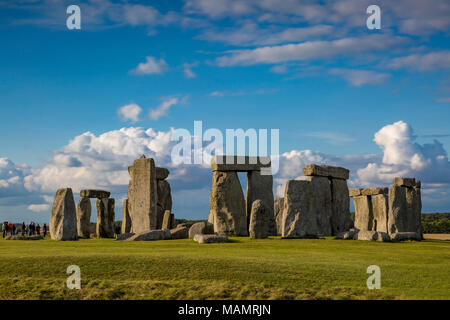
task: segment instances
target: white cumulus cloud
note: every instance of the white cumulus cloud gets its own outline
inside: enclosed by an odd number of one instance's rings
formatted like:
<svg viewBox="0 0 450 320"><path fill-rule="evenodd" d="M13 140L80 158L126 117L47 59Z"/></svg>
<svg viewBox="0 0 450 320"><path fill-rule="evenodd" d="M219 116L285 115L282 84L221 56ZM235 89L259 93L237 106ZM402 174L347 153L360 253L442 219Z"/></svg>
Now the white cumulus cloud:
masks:
<svg viewBox="0 0 450 320"><path fill-rule="evenodd" d="M139 117L141 112L142 112L142 108L138 105L134 103L130 103L132 104L125 105L119 108L118 113L122 120L125 121L130 121L135 122L139 121Z"/></svg>
<svg viewBox="0 0 450 320"><path fill-rule="evenodd" d="M139 63L137 67L130 72L138 75L157 74L161 74L167 71L168 69L168 65L165 60L161 57L158 61L155 57L149 56L147 56L145 62Z"/></svg>

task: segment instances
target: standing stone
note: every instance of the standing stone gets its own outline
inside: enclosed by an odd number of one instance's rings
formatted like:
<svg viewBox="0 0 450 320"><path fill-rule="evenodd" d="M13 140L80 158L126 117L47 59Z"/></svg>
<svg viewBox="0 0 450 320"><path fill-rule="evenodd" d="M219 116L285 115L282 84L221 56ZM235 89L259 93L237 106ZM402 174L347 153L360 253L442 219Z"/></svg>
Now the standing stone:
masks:
<svg viewBox="0 0 450 320"><path fill-rule="evenodd" d="M270 235L271 231L270 221L273 219L273 214L263 200L258 199L253 202L251 210L250 219L249 230L250 238L262 239L266 238Z"/></svg>
<svg viewBox="0 0 450 320"><path fill-rule="evenodd" d="M157 193L158 199L157 203L162 207L163 211L168 210L172 211L172 200L170 184L165 180L158 180L157 183Z"/></svg>
<svg viewBox="0 0 450 320"><path fill-rule="evenodd" d="M170 228L175 228L175 217L173 213L171 213L170 216L170 222L171 220L170 224Z"/></svg>
<svg viewBox="0 0 450 320"><path fill-rule="evenodd" d="M114 238L115 233L114 230L114 223L115 215L114 208L115 200L112 198L105 198L103 199L97 199L96 208L97 206L97 221L96 232L98 238Z"/></svg>
<svg viewBox="0 0 450 320"><path fill-rule="evenodd" d="M166 179L169 175L169 170L165 168L157 167L155 168L156 172L156 179L158 180L162 180Z"/></svg>
<svg viewBox="0 0 450 320"><path fill-rule="evenodd" d="M164 218L164 214L165 210L158 204L157 205L157 229L162 229L163 220Z"/></svg>
<svg viewBox="0 0 450 320"><path fill-rule="evenodd" d="M153 159L143 156L139 159L135 160L133 166L129 167L130 179L128 195L130 214L132 224L131 228L131 232L136 233L140 233L151 230L157 229L157 185L155 164Z"/></svg>
<svg viewBox="0 0 450 320"><path fill-rule="evenodd" d="M331 220L332 235L336 235L341 232L349 230L351 225L350 210L350 205L349 190L347 185L347 181L342 179L332 179L331 182L332 213Z"/></svg>
<svg viewBox="0 0 450 320"><path fill-rule="evenodd" d="M65 188L61 189L57 189L52 207L52 208L49 226L50 235L53 240L77 240L77 225L76 210L73 195L71 188Z"/></svg>
<svg viewBox="0 0 450 320"><path fill-rule="evenodd" d="M164 213L163 220L162 224L161 229L171 229L171 212L168 210L167 209Z"/></svg>
<svg viewBox="0 0 450 320"><path fill-rule="evenodd" d="M353 198L355 210L355 220L354 225L357 229L365 231L373 231L373 209L372 205L371 196L355 196Z"/></svg>
<svg viewBox="0 0 450 320"><path fill-rule="evenodd" d="M131 218L130 218L128 206L129 206L128 202L128 198L123 201L123 213L121 230L121 234L123 234L130 233L131 229Z"/></svg>
<svg viewBox="0 0 450 320"><path fill-rule="evenodd" d="M408 232L416 232L422 239L421 214L422 205L421 202L421 193L419 187L408 187L396 185L395 184L411 185L411 178L405 181L408 178L404 178L399 182L398 180L394 180L394 185L389 188L389 203L388 226L389 233ZM414 185L420 186L420 182Z"/></svg>
<svg viewBox="0 0 450 320"><path fill-rule="evenodd" d="M382 232L388 233L388 218L389 204L388 195L384 194L372 195L373 218L373 230L377 231Z"/></svg>
<svg viewBox="0 0 450 320"><path fill-rule="evenodd" d="M258 199L263 201L269 211L270 215L270 219L268 221L269 235L275 236L277 233L274 212L273 180L273 175L262 175L260 171L250 171L247 175L247 190L246 194L247 198L246 200L247 210L247 223L249 223L253 204L254 201Z"/></svg>
<svg viewBox="0 0 450 320"><path fill-rule="evenodd" d="M331 236L332 234L331 220L332 214L332 199L330 183L328 177L311 176L305 177L311 184L313 196L310 200L312 203L310 210L314 211L311 213L316 215L317 222L317 226L319 230L318 235L327 236Z"/></svg>
<svg viewBox="0 0 450 320"><path fill-rule="evenodd" d="M284 198L275 198L274 201L274 213L277 230L277 236L281 236L282 232L282 221L284 205Z"/></svg>
<svg viewBox="0 0 450 320"><path fill-rule="evenodd" d="M77 216L77 231L78 237L83 238L90 238L90 229L91 207L91 203L89 198L83 197L78 201L76 214Z"/></svg>
<svg viewBox="0 0 450 320"><path fill-rule="evenodd" d="M282 237L287 238L299 238L311 236L317 236L320 232L317 223L317 219L314 208L314 194L312 186L309 181L291 180L286 183L284 202L284 207L282 223L283 227L282 233Z"/></svg>
<svg viewBox="0 0 450 320"><path fill-rule="evenodd" d="M210 215L212 215L209 220L214 222L214 229L216 233L234 236L248 236L247 223L245 201L242 189L236 172L231 171L229 172L214 171L212 181L212 185L210 197Z"/></svg>

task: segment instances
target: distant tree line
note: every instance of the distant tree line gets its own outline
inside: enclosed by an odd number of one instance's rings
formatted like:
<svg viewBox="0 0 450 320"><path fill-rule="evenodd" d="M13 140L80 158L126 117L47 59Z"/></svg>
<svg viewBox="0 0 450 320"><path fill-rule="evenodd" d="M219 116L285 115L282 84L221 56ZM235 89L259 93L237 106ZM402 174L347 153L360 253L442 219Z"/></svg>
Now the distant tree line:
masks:
<svg viewBox="0 0 450 320"><path fill-rule="evenodd" d="M427 214L422 214L422 223L423 233L450 233L450 213L431 213Z"/></svg>

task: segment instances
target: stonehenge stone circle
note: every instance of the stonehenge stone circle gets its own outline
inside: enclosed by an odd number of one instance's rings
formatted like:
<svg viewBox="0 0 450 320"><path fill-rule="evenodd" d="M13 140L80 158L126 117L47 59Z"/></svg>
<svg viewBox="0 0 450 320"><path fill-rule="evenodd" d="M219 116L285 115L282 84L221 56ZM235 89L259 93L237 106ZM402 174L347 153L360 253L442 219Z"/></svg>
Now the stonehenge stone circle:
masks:
<svg viewBox="0 0 450 320"><path fill-rule="evenodd" d="M76 211L74 199L71 187L70 188L57 189L52 207L50 219L49 228L51 239L56 240L77 240L77 224Z"/></svg>
<svg viewBox="0 0 450 320"><path fill-rule="evenodd" d="M134 161L133 166L129 167L130 180L128 190L129 212L131 219L131 232L138 233L157 229L157 183L154 159L142 157Z"/></svg>
<svg viewBox="0 0 450 320"><path fill-rule="evenodd" d="M284 206L282 222L282 237L298 237L327 236L336 235L349 229L351 224L349 209L349 192L346 180L349 176L349 170L339 167L311 164L303 168L303 173L307 179L302 181L291 180L286 184L284 202Z"/></svg>
<svg viewBox="0 0 450 320"><path fill-rule="evenodd" d="M392 238L395 233L396 238L408 237L409 234L419 235L417 237L411 236L413 239L417 238L422 240L421 213L422 206L420 190L421 182L413 178L403 178L395 177L393 183L389 189L385 187L360 188L350 189L349 196L353 198L355 210L355 227L363 231L374 231L386 233Z"/></svg>
<svg viewBox="0 0 450 320"><path fill-rule="evenodd" d="M271 231L272 226L270 221L273 219L273 212L270 211L268 207L263 200L258 199L253 202L251 210L249 229L250 238L261 239L267 238L270 235L272 235L272 229Z"/></svg>
<svg viewBox="0 0 450 320"><path fill-rule="evenodd" d="M211 223L207 222L198 222L194 224L189 228L189 238L194 238L195 235L200 234L214 234L214 227Z"/></svg>
<svg viewBox="0 0 450 320"><path fill-rule="evenodd" d="M97 220L96 231L97 237L102 238L114 238L115 234L114 225L115 213L114 208L115 204L115 200L112 198L105 198L101 199L97 199L96 208L97 206Z"/></svg>
<svg viewBox="0 0 450 320"><path fill-rule="evenodd" d="M212 220L215 233L224 234L232 236L248 236L246 210L244 195L236 171L214 171L212 181L212 186L210 196L210 221Z"/></svg>
<svg viewBox="0 0 450 320"><path fill-rule="evenodd" d="M272 214L269 223L270 235L276 235L276 227L274 211L273 184L273 178L271 172L271 161L270 157L228 156L214 156L211 162L211 169L213 173L212 185L210 197L210 209L208 221L214 225L214 232L221 234L225 234L233 236L248 236L248 231L252 205L253 201L259 199L264 201ZM237 173L240 172L247 172L247 177L246 200L244 200L244 194Z"/></svg>
<svg viewBox="0 0 450 320"><path fill-rule="evenodd" d="M166 168L157 167L155 168L156 172L156 179L159 180L165 180L169 175L169 170Z"/></svg>
<svg viewBox="0 0 450 320"><path fill-rule="evenodd" d="M90 229L91 207L91 203L89 198L83 197L79 200L76 211L77 221L77 233L79 238L90 238Z"/></svg>
<svg viewBox="0 0 450 320"><path fill-rule="evenodd" d="M121 234L123 234L130 233L131 229L131 218L129 214L129 208L128 210L129 205L128 203L128 199L124 199L123 204L123 212L121 230Z"/></svg>
<svg viewBox="0 0 450 320"><path fill-rule="evenodd" d="M277 230L277 236L281 236L282 232L282 223L284 204L284 198L275 198L274 201L274 213Z"/></svg>

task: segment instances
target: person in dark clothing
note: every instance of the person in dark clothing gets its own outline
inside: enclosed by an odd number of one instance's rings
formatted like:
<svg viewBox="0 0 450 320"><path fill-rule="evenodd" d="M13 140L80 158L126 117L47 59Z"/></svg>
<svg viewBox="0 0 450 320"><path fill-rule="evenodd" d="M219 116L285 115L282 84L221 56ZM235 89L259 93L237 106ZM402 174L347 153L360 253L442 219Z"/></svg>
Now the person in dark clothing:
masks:
<svg viewBox="0 0 450 320"><path fill-rule="evenodd" d="M22 236L24 236L26 231L26 226L24 221L22 224L22 229L21 230Z"/></svg>
<svg viewBox="0 0 450 320"><path fill-rule="evenodd" d="M37 224L36 229L37 236L38 235L40 235L40 228L41 228L39 224Z"/></svg>
<svg viewBox="0 0 450 320"><path fill-rule="evenodd" d="M43 229L43 233L44 239L47 233L47 226L44 222Z"/></svg>

